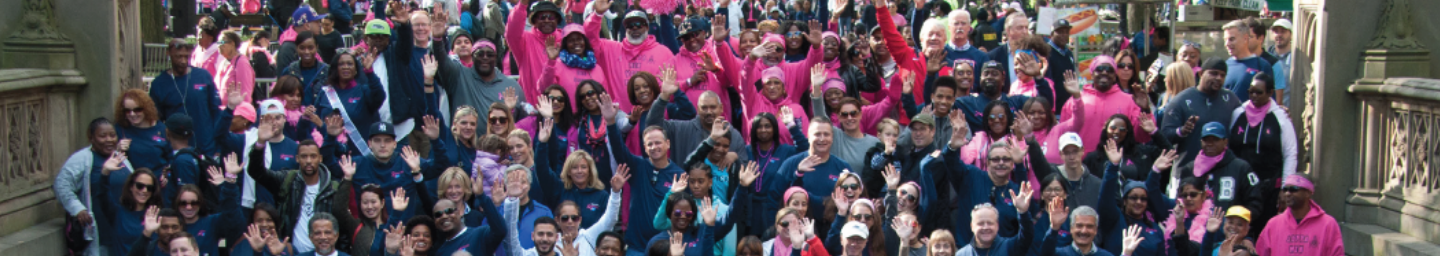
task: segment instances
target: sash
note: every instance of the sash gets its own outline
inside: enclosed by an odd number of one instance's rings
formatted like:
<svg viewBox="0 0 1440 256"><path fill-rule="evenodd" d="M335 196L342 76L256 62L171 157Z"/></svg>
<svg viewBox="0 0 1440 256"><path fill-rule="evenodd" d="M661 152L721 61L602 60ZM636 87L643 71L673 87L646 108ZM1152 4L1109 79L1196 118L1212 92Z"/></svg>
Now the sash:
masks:
<svg viewBox="0 0 1440 256"><path fill-rule="evenodd" d="M365 140L349 116L347 111L338 96L337 93L332 86L323 86L322 89L324 92L328 101L334 110L339 111L342 117L346 131L347 136L350 140L363 155L370 155L371 153ZM408 133L408 128L405 132Z"/></svg>

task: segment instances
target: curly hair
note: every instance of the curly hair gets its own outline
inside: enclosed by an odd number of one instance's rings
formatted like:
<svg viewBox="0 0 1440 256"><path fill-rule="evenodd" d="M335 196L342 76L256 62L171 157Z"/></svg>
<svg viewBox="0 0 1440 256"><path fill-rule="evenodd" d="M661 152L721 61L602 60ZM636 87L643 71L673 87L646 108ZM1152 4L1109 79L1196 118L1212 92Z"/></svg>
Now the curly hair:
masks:
<svg viewBox="0 0 1440 256"><path fill-rule="evenodd" d="M134 127L138 124L131 124L126 117L126 111L124 104L126 99L133 101L141 110L144 116L143 122L155 122L159 120L159 114L154 102L145 90L137 89L129 89L122 92L120 97L116 100L114 110L115 121L120 126L126 128Z"/></svg>

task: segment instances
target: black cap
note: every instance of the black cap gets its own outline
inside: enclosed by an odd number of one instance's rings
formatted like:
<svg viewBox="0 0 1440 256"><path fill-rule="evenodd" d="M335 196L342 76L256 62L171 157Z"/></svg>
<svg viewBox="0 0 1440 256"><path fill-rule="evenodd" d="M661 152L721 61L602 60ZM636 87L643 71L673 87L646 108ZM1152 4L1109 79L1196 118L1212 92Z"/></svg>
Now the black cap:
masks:
<svg viewBox="0 0 1440 256"><path fill-rule="evenodd" d="M1068 20L1064 19L1057 19L1054 23L1052 27L1055 29L1064 28L1072 28L1072 26Z"/></svg>
<svg viewBox="0 0 1440 256"><path fill-rule="evenodd" d="M1001 64L996 61L992 60L988 61L983 64L983 69L995 69L1004 70L1004 68Z"/></svg>
<svg viewBox="0 0 1440 256"><path fill-rule="evenodd" d="M547 1L539 1L530 7L530 12L531 18L540 13L545 12L554 12L559 19L563 21L563 14L560 9L557 5L551 2Z"/></svg>
<svg viewBox="0 0 1440 256"><path fill-rule="evenodd" d="M708 19L703 18L699 17L692 17L687 19L684 23L680 24L679 29L679 36L683 38L692 34L706 31L706 30L711 28L711 25Z"/></svg>
<svg viewBox="0 0 1440 256"><path fill-rule="evenodd" d="M1224 71L1228 70L1228 66L1225 60L1218 58L1210 58L1205 60L1202 64L1202 70L1217 70Z"/></svg>
<svg viewBox="0 0 1440 256"><path fill-rule="evenodd" d="M165 126L167 127L167 132L179 136L188 137L192 136L194 125L193 119L189 116L183 113L175 113L168 117L165 122Z"/></svg>
<svg viewBox="0 0 1440 256"><path fill-rule="evenodd" d="M389 135L395 138L394 125L386 122L376 122L370 126L370 134L367 138L373 137L379 135Z"/></svg>

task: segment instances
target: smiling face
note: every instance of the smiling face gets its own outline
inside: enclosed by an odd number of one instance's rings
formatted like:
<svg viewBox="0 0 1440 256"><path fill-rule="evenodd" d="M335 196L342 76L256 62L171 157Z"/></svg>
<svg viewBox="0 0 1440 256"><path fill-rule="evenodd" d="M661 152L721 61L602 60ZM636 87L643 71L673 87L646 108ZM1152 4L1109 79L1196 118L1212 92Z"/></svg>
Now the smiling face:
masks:
<svg viewBox="0 0 1440 256"><path fill-rule="evenodd" d="M586 43L584 35L577 33L572 33L564 37L563 44L563 49L574 55L581 55L585 54L586 50Z"/></svg>
<svg viewBox="0 0 1440 256"><path fill-rule="evenodd" d="M112 124L102 124L97 127L89 138L92 148L102 155L108 155L114 152L118 145L118 135Z"/></svg>
<svg viewBox="0 0 1440 256"><path fill-rule="evenodd" d="M777 128L775 123L770 120L772 119L762 118L758 118L752 125L754 128L754 133L752 134L752 139L756 142L771 142L775 141Z"/></svg>
<svg viewBox="0 0 1440 256"><path fill-rule="evenodd" d="M169 255L178 256L199 256L199 251L193 239L188 237L178 237L173 239L167 244Z"/></svg>
<svg viewBox="0 0 1440 256"><path fill-rule="evenodd" d="M728 150L712 150L710 154L707 155L707 159L708 159L712 162L720 162L725 159L727 154L729 153ZM722 136L714 139L713 147L719 149L726 149L730 148L731 142L729 136ZM693 189L695 183L690 183Z"/></svg>
<svg viewBox="0 0 1440 256"><path fill-rule="evenodd" d="M1182 185L1181 190L1180 199L1182 199L1186 206L1186 210L1191 213L1198 212L1203 207L1203 203L1208 199L1208 195L1202 190L1191 185ZM1215 215L1220 213L1211 213Z"/></svg>
<svg viewBox="0 0 1440 256"><path fill-rule="evenodd" d="M706 93L701 95L697 103L698 110L699 110L697 118L700 118L701 124L705 129L709 129L716 119L722 117L723 113L723 106L716 94Z"/></svg>
<svg viewBox="0 0 1440 256"><path fill-rule="evenodd" d="M803 46L802 44L805 39L804 36L806 35L804 31L798 26L792 26L794 25L788 27L785 36L786 44L788 48L787 50L792 49L799 49Z"/></svg>
<svg viewBox="0 0 1440 256"><path fill-rule="evenodd" d="M798 216L806 216L808 209L808 195L802 192L791 197L789 201L786 202L786 207L796 209Z"/></svg>
<svg viewBox="0 0 1440 256"><path fill-rule="evenodd" d="M1091 84L1098 90L1103 91L1107 91L1115 85L1118 81L1118 76L1113 65L1101 64L1102 65L1094 69L1094 74L1095 81Z"/></svg>
<svg viewBox="0 0 1440 256"><path fill-rule="evenodd" d="M337 69L339 77L343 81L350 81L354 79L356 75L356 64L354 56L350 54L343 54L336 57L337 61Z"/></svg>
<svg viewBox="0 0 1440 256"><path fill-rule="evenodd" d="M816 122L812 121L808 131L808 137L812 138L811 145L812 151L817 154L828 154L833 141L833 130L832 125L821 122Z"/></svg>
<svg viewBox="0 0 1440 256"><path fill-rule="evenodd" d="M275 218L265 211L256 210L252 219L252 224L256 225L260 230L262 235L274 235L276 232Z"/></svg>
<svg viewBox="0 0 1440 256"><path fill-rule="evenodd" d="M566 104L568 104L568 99L563 91L558 89L554 89L546 92L548 97L550 98L553 113L561 113L565 111Z"/></svg>
<svg viewBox="0 0 1440 256"><path fill-rule="evenodd" d="M1007 152L1007 147L992 147L990 150L987 161L989 170L988 172L992 179L999 180L1008 180L1014 168L1016 159L1011 158Z"/></svg>
<svg viewBox="0 0 1440 256"><path fill-rule="evenodd" d="M844 95L845 91L837 88L825 89L822 96L825 102L827 109L839 109L841 100L845 97Z"/></svg>
<svg viewBox="0 0 1440 256"><path fill-rule="evenodd" d="M1000 88L1004 80L1004 74L1001 70L995 69L984 69L981 73L981 91L987 96L997 96L1001 93Z"/></svg>
<svg viewBox="0 0 1440 256"><path fill-rule="evenodd" d="M431 40L432 39L430 15L425 11L413 11L411 15L410 19L414 40L416 47L427 47Z"/></svg>
<svg viewBox="0 0 1440 256"><path fill-rule="evenodd" d="M802 225L801 218L795 214L788 214L783 216L782 216L775 222L775 226L776 234L787 234L793 228L801 228ZM789 242L789 239L784 239L783 238L784 242Z"/></svg>
<svg viewBox="0 0 1440 256"><path fill-rule="evenodd" d="M422 225L417 225L412 228L408 234L411 238L411 242L415 245L415 251L417 255L426 255L432 244L433 236L433 231L430 226Z"/></svg>
<svg viewBox="0 0 1440 256"><path fill-rule="evenodd" d="M1036 129L1047 128L1051 126L1051 120L1053 120L1053 116L1045 106L1037 101L1031 104L1027 105L1024 109L1025 114L1029 116L1029 120Z"/></svg>
<svg viewBox="0 0 1440 256"><path fill-rule="evenodd" d="M760 44L761 40L758 33L741 33L739 40L739 52L743 53L747 53L752 51L752 49Z"/></svg>
<svg viewBox="0 0 1440 256"><path fill-rule="evenodd" d="M696 217L697 212L694 205L688 200L682 200L674 202L674 208L669 212L667 212L672 221L672 229L679 231L686 231L690 228Z"/></svg>
<svg viewBox="0 0 1440 256"><path fill-rule="evenodd" d="M492 109L488 114L487 120L488 122L487 128L489 133L494 135L505 136L509 134L511 127L509 124L511 119L508 112L495 109Z"/></svg>
<svg viewBox="0 0 1440 256"><path fill-rule="evenodd" d="M1141 188L1134 188L1124 198L1124 214L1132 218L1138 218L1144 214L1148 206L1148 192Z"/></svg>
<svg viewBox="0 0 1440 256"><path fill-rule="evenodd" d="M469 141L475 139L476 131L478 125L477 120L478 117L474 115L462 115L456 117L455 120L454 129L458 140L463 141Z"/></svg>
<svg viewBox="0 0 1440 256"><path fill-rule="evenodd" d="M602 236L597 243L595 251L597 256L620 256L624 255L624 249L623 251L624 242L613 236Z"/></svg>
<svg viewBox="0 0 1440 256"><path fill-rule="evenodd" d="M986 131L993 136L1000 136L1008 134L1010 124L1009 123L1009 112L1003 105L994 105L985 112L985 117L988 122L986 122L988 126Z"/></svg>
<svg viewBox="0 0 1440 256"><path fill-rule="evenodd" d="M842 104L839 110L838 115L841 126L845 131L858 131L860 128L861 111L858 105L852 104Z"/></svg>
<svg viewBox="0 0 1440 256"><path fill-rule="evenodd" d="M531 149L527 139L511 136L507 136L507 142L510 147L509 154L518 161L525 162L532 160Z"/></svg>
<svg viewBox="0 0 1440 256"><path fill-rule="evenodd" d="M653 130L652 131L646 132L644 136L644 148L647 154L653 159L663 160L667 158L668 151L670 147L670 143L661 130Z"/></svg>
<svg viewBox="0 0 1440 256"><path fill-rule="evenodd" d="M315 252L319 255L331 254L336 251L335 244L338 237L337 230L332 221L325 219L321 219L319 220L315 220L310 223L310 232L309 237L315 249Z"/></svg>
<svg viewBox="0 0 1440 256"><path fill-rule="evenodd" d="M1221 91L1223 88L1223 83L1226 76L1226 71L1222 70L1206 69L1202 71L1199 85L1197 89L1206 93L1213 93Z"/></svg>
<svg viewBox="0 0 1440 256"><path fill-rule="evenodd" d="M637 18L638 19L628 19L626 22L626 38L633 43L635 43L637 39L642 41L648 36L649 28L647 20Z"/></svg>
<svg viewBox="0 0 1440 256"><path fill-rule="evenodd" d="M998 223L998 214L994 208L980 208L971 213L973 217L970 225L975 238L977 242L985 244L992 244L997 236L999 224Z"/></svg>
<svg viewBox="0 0 1440 256"><path fill-rule="evenodd" d="M1251 53L1249 52L1250 46L1250 37L1253 35L1248 31L1243 31L1237 27L1237 28L1224 29L1224 37L1225 41L1224 45L1231 56L1237 58L1246 57Z"/></svg>
<svg viewBox="0 0 1440 256"><path fill-rule="evenodd" d="M583 159L581 159L574 164L571 168L565 170L564 176L570 179L571 183L578 187L588 187L591 173L592 163Z"/></svg>
<svg viewBox="0 0 1440 256"><path fill-rule="evenodd" d="M838 37L825 37L822 41L823 52L824 54L823 59L827 61L833 60L839 57L840 53L840 42Z"/></svg>
<svg viewBox="0 0 1440 256"><path fill-rule="evenodd" d="M125 98L122 103L124 108L123 112L124 112L125 121L134 126L138 125L147 124L145 121L145 112L143 108L134 100L129 98Z"/></svg>
<svg viewBox="0 0 1440 256"><path fill-rule="evenodd" d="M154 177L148 174L135 174L139 176L134 178L133 184L129 189L131 198L138 202L147 202L156 191L157 186Z"/></svg>
<svg viewBox="0 0 1440 256"><path fill-rule="evenodd" d="M1124 142L1129 132L1129 125L1127 120L1119 118L1112 118L1105 124L1104 137L1109 140L1113 140L1117 142Z"/></svg>
<svg viewBox="0 0 1440 256"><path fill-rule="evenodd" d="M918 189L912 185L908 183L900 186L897 192L897 196L899 200L897 207L902 211L908 211L913 212L918 210L918 202L920 195Z"/></svg>
<svg viewBox="0 0 1440 256"><path fill-rule="evenodd" d="M1138 64L1134 62L1133 55L1125 55L1127 56L1118 59L1116 66L1115 72L1119 80L1124 81L1133 81L1135 73L1135 66Z"/></svg>
<svg viewBox="0 0 1440 256"><path fill-rule="evenodd" d="M632 100L639 104L634 105L647 106L654 102L656 92L648 82L640 76L631 76L629 88L633 93L634 97Z"/></svg>
<svg viewBox="0 0 1440 256"><path fill-rule="evenodd" d="M381 213L384 209L384 202L380 195L374 193L362 192L360 196L360 208L363 218L375 220L379 218ZM447 198L450 192L447 189Z"/></svg>
<svg viewBox="0 0 1440 256"><path fill-rule="evenodd" d="M857 200L862 192L862 185L858 179L853 176L848 176L845 179L837 183L838 185L837 189L841 190L842 194L850 201Z"/></svg>
<svg viewBox="0 0 1440 256"><path fill-rule="evenodd" d="M929 31L927 35L923 35L925 48L929 49L942 47L945 43L945 32L940 29L936 29Z"/></svg>
<svg viewBox="0 0 1440 256"><path fill-rule="evenodd" d="M592 83L581 83L577 89L579 93L579 104L583 106L584 110L584 113L596 114L600 113L600 97L599 92Z"/></svg>
<svg viewBox="0 0 1440 256"><path fill-rule="evenodd" d="M700 35L704 33L693 33L688 36L682 37L681 40L686 50L692 52L700 52L703 50L706 43L707 36Z"/></svg>
<svg viewBox="0 0 1440 256"><path fill-rule="evenodd" d="M967 64L960 65L957 65L952 71L952 76L956 78L957 87L955 93L954 92L955 97L959 97L969 95L974 85L974 66Z"/></svg>
<svg viewBox="0 0 1440 256"><path fill-rule="evenodd" d="M201 202L199 200L199 195L191 191L182 191L174 205L180 213L183 218L187 220L192 220L197 219L202 206Z"/></svg>
<svg viewBox="0 0 1440 256"><path fill-rule="evenodd" d="M1087 247L1093 244L1098 230L1098 216L1076 216L1071 224L1071 231L1073 242L1077 245L1083 247Z"/></svg>
<svg viewBox="0 0 1440 256"><path fill-rule="evenodd" d="M1064 182L1060 180L1055 180L1045 185L1045 186L1042 190L1041 199L1045 202L1050 202L1058 197L1062 197L1067 195L1067 190L1066 192L1061 182Z"/></svg>
<svg viewBox="0 0 1440 256"><path fill-rule="evenodd" d="M771 78L764 81L762 93L768 99L772 101L777 101L784 98L786 95L786 93L783 80L779 78Z"/></svg>
<svg viewBox="0 0 1440 256"><path fill-rule="evenodd" d="M531 22L531 23L535 29L539 31L543 34L549 34L555 31L558 25L560 18L558 14L554 12L547 12L534 13Z"/></svg>
<svg viewBox="0 0 1440 256"><path fill-rule="evenodd" d="M463 223L460 219L463 214L460 211L452 201L446 200L439 200L432 208L431 214L435 219L437 227L441 233L452 233L458 231Z"/></svg>
<svg viewBox="0 0 1440 256"><path fill-rule="evenodd" d="M933 142L935 130L931 125L920 123L912 123L910 127L911 131L911 136L913 144L917 147L922 147L930 145Z"/></svg>
<svg viewBox="0 0 1440 256"><path fill-rule="evenodd" d="M534 243L536 251L541 255L544 255L552 253L554 249L559 236L559 233L556 225L547 223L534 224L534 229L531 235L532 240Z"/></svg>
<svg viewBox="0 0 1440 256"><path fill-rule="evenodd" d="M311 67L317 63L316 55L318 48L317 44L314 38L310 38L296 45L296 54L300 60L302 66Z"/></svg>

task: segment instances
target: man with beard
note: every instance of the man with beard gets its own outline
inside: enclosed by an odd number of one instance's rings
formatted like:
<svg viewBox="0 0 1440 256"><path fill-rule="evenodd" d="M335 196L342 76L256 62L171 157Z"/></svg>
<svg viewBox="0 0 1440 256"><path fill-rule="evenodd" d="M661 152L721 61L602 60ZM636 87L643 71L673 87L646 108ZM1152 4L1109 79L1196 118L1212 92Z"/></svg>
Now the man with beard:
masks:
<svg viewBox="0 0 1440 256"><path fill-rule="evenodd" d="M650 35L650 24L648 16L643 10L633 10L626 14L622 22L625 28L624 43L602 38L599 29L604 25L602 15L592 15L585 24L585 35L594 48L596 61L602 68L606 80L611 82L605 84L607 91L617 92L625 90L616 90L611 88L624 88L626 84L618 81L627 81L635 74L641 71L659 75L662 64L673 65L672 60L674 56L670 49L658 42L656 36ZM624 111L631 111L630 100L628 94L614 93L615 101L620 103L620 109ZM609 7L608 0L601 0L595 4L596 12L601 13ZM677 38L674 34L667 35L659 35L671 39ZM670 29L659 30L673 32L674 24L669 24Z"/></svg>
<svg viewBox="0 0 1440 256"><path fill-rule="evenodd" d="M313 251L315 247L309 237L309 222L316 214L330 212L331 201L340 183L331 181L332 176L329 170L334 162L322 165L322 156L320 147L313 140L306 140L299 143L297 161L299 170L270 169L261 161L250 161L245 169L246 173L255 179L256 183L270 191L275 191L275 197L281 213L278 220L282 220L277 230L293 237L292 242L297 251ZM250 159L264 159L268 143L262 141L256 143L248 153ZM227 169L239 167L227 161ZM334 145L332 141L327 141L326 145Z"/></svg>
<svg viewBox="0 0 1440 256"><path fill-rule="evenodd" d="M1241 106L1243 100L1238 99L1234 93L1224 88L1223 83L1227 73L1227 65L1225 61L1212 58L1204 62L1199 84L1195 87L1184 90L1169 100L1164 108L1164 119L1160 121L1160 128L1158 132L1172 142L1181 145L1180 150L1183 154L1178 165L1183 166L1192 162L1200 151L1201 145L1201 138L1200 134L1192 132L1197 124L1203 124L1211 122L1217 122L1228 127L1232 117L1233 110Z"/></svg>
<svg viewBox="0 0 1440 256"><path fill-rule="evenodd" d="M563 36L559 34L558 24L564 18L557 5L548 1L540 1L532 6L532 0L520 0L516 7L510 14L504 34L505 44L509 46L520 76L519 83L523 89L523 95L541 95L540 90L548 85L538 84L540 71L544 70L550 59L545 50L545 40L555 41L557 45ZM532 104L537 104L535 100L526 98ZM527 24L531 25L532 29L526 30Z"/></svg>
<svg viewBox="0 0 1440 256"><path fill-rule="evenodd" d="M1091 84L1084 87L1079 96L1081 101L1069 102L1060 111L1062 121L1072 117L1073 109L1080 106L1084 112L1082 116L1086 119L1085 124L1079 128L1079 135L1083 138L1099 138L1106 127L1102 124L1112 116L1116 114L1123 114L1131 120L1131 131L1144 131L1140 120L1154 118L1150 114L1142 112L1140 107L1135 105L1132 94L1123 92L1118 83L1115 61L1111 57L1102 55L1093 59L1089 67L1094 80ZM1132 133L1137 142L1142 143L1150 141L1150 134L1145 132ZM1090 152L1099 149L1102 143L1085 143L1085 152Z"/></svg>
<svg viewBox="0 0 1440 256"><path fill-rule="evenodd" d="M731 116L732 102L728 93L721 93L726 91L726 84L733 81L722 81L720 72L725 71L714 62L715 50L709 43L712 28L723 28L724 24L712 24L708 18L692 17L680 25L679 38L681 45L679 51L672 60L675 69L677 82L681 91L685 93L688 99L698 99L705 91L712 91L717 92L724 107L724 116Z"/></svg>
<svg viewBox="0 0 1440 256"><path fill-rule="evenodd" d="M1315 187L1307 174L1293 174L1284 178L1282 189L1287 209L1279 215L1269 221L1255 243L1256 255L1342 255L1345 251L1340 229L1336 220L1311 200Z"/></svg>
<svg viewBox="0 0 1440 256"><path fill-rule="evenodd" d="M1027 194L1031 190L1028 185L1023 188L1018 184L1011 182L1012 173L1025 173L1025 169L1017 167L1019 162L1010 154L1011 146L1002 141L992 144L989 150L988 159L984 159L989 171L967 164L960 160L960 149L970 141L967 135L971 133L967 127L961 128L964 122L957 117L958 113L953 113L950 122L957 129L950 139L948 146L941 153L942 161L932 161L922 168L930 170L941 170L936 172L943 174L936 177L936 182L943 187L948 185L959 191L956 198L952 199L956 208L951 214L952 222L957 242L964 244L974 242L975 233L970 227L974 218L971 213L976 206L987 204L992 205L997 215L995 233L1004 237L1014 236L1021 231L1019 206L1014 199L1024 190Z"/></svg>
<svg viewBox="0 0 1440 256"><path fill-rule="evenodd" d="M463 42L448 42L455 45L455 49L445 49L445 47L436 47L433 53L438 64L437 75L438 83L448 95L450 109L444 110L453 113L461 106L470 106L484 108L495 102L503 102L506 90L513 90L513 95L518 99L524 99L529 98L518 82L508 76L504 75L499 67L500 57L497 46L487 39L479 38L470 45L462 45ZM439 58L450 55L449 50L456 50L458 54L468 54L473 64L468 68L456 59L448 58ZM476 131L488 131L488 122L477 122ZM470 52L458 52L462 47L470 47ZM451 41L465 41L465 37L456 37ZM518 106L508 106L512 109Z"/></svg>
<svg viewBox="0 0 1440 256"><path fill-rule="evenodd" d="M962 113L968 126L967 132L971 132L968 127L984 127L985 106L996 100L1003 100L1011 106L1010 112L1015 112L1017 107L1022 106L1030 97L1019 95L1006 95L1007 89L1003 88L1005 76L1004 65L992 59L984 63L979 86L979 94L960 97L955 101L956 110ZM968 133L965 137L969 137Z"/></svg>
<svg viewBox="0 0 1440 256"><path fill-rule="evenodd" d="M170 40L166 50L170 60L170 68L156 77L150 84L149 96L153 101L161 117L169 117L177 113L184 113L194 119L193 138L200 138L191 144L200 155L209 155L217 151L213 138L216 130L211 127L215 122L214 118L219 117L219 106L223 105L212 74L206 70L190 65L193 47L185 43L183 39Z"/></svg>
<svg viewBox="0 0 1440 256"><path fill-rule="evenodd" d="M465 226L463 219L464 212L456 207L460 204L446 199L440 199L432 208L431 212L435 219L437 230L434 240L445 242L438 247L436 255L451 255L461 251L467 252L471 255L494 255L507 234L507 230L500 228L506 225L504 219L494 205L492 199L483 194L478 194L479 198L475 200L480 204L481 210L485 215L486 225L477 227L471 227ZM519 190L507 193L502 192L496 194L511 197L518 197ZM429 245L416 245L422 247Z"/></svg>
<svg viewBox="0 0 1440 256"><path fill-rule="evenodd" d="M340 233L337 219L329 213L325 212L321 212L312 217L308 223L309 231L307 235L308 239L314 244L314 250L297 254L300 256L349 256L349 254L337 250L335 246Z"/></svg>
<svg viewBox="0 0 1440 256"><path fill-rule="evenodd" d="M658 126L663 128L665 138L673 142L666 153L670 155L687 155L699 147L710 134L711 127L716 124L730 125L723 118L724 108L717 93L710 91L701 94L698 100L698 113L696 118L689 120L665 120L665 111L647 111L644 127ZM678 87L672 82L662 83L661 92L653 103L650 109L657 110L664 110L668 103L668 99L678 91ZM731 152L737 152L740 162L748 162L750 157L743 143L732 143L727 150ZM728 127L730 141L744 141L739 131L733 127ZM646 154L653 154L647 150Z"/></svg>
<svg viewBox="0 0 1440 256"><path fill-rule="evenodd" d="M551 217L541 217L536 219L532 222L533 231L529 234L535 245L531 248L522 248L519 237L518 224L519 207L520 201L518 198L510 197L505 199L503 204L506 227L508 228L504 244L507 255L516 256L557 256L558 252L556 242L561 234L558 227L558 223Z"/></svg>
<svg viewBox="0 0 1440 256"><path fill-rule="evenodd" d="M145 236L137 240L133 246L133 250L150 252L152 253L141 255L168 255L169 247L168 241L180 234L185 232L181 220L180 212L170 208L158 209L151 207L147 213L146 221L154 220L159 223L158 228L150 229L148 222L142 234ZM155 239L150 239L153 233Z"/></svg>
<svg viewBox="0 0 1440 256"><path fill-rule="evenodd" d="M1292 47L1293 26L1292 22L1286 19L1277 19L1269 29L1275 34L1275 46L1269 51L1265 51L1269 54L1276 56L1277 60L1273 64L1272 70L1276 71L1275 79L1276 83L1274 87L1276 97L1275 101L1283 106L1295 106L1286 104L1290 101L1290 95L1285 92L1289 91L1290 79L1289 75L1291 72L1290 68L1295 62L1295 55L1291 55Z"/></svg>

